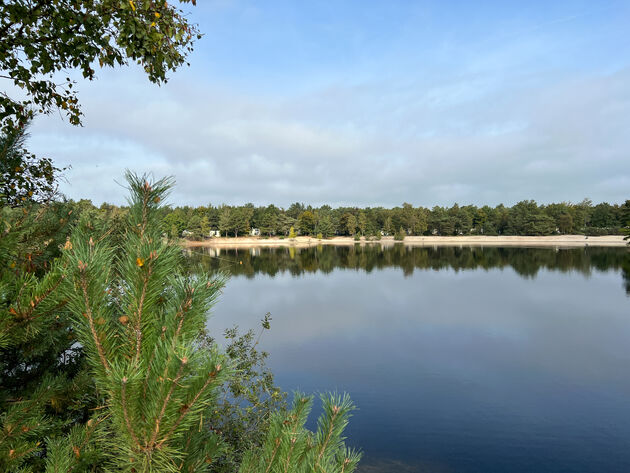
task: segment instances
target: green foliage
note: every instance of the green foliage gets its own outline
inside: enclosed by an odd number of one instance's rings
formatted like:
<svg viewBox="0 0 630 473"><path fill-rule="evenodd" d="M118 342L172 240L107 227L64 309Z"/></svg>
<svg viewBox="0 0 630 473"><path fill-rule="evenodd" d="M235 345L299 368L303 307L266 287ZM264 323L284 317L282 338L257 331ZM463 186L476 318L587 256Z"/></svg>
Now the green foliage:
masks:
<svg viewBox="0 0 630 473"><path fill-rule="evenodd" d="M344 215L344 219L346 223L346 229L345 229L349 235L355 235L357 227L357 220L355 216L353 214L347 213L348 214Z"/></svg>
<svg viewBox="0 0 630 473"><path fill-rule="evenodd" d="M321 232L317 234L317 239L319 240L323 239L323 235Z"/></svg>
<svg viewBox="0 0 630 473"><path fill-rule="evenodd" d="M331 217L327 214L323 214L325 215L321 215L318 221L317 226L319 232L324 238L328 238L334 235L334 226Z"/></svg>
<svg viewBox="0 0 630 473"><path fill-rule="evenodd" d="M521 201L512 208L509 214L506 233L516 235L547 235L555 232L555 227L553 219L548 215L544 213L542 209L538 207L534 201Z"/></svg>
<svg viewBox="0 0 630 473"><path fill-rule="evenodd" d="M286 408L286 395L274 384L273 375L264 364L269 354L256 349L263 332L270 329L271 314L267 313L261 322L261 329L257 336L252 329L240 335L237 327L225 331L226 344L225 353L235 368L234 374L222 387L223 394L219 398L217 404L208 421L216 431L220 431L225 445L224 453L214 463L213 471L229 473L236 471L245 451L261 446L269 428L273 412L283 412ZM208 336L204 344L211 344L215 341Z"/></svg>
<svg viewBox="0 0 630 473"><path fill-rule="evenodd" d="M304 426L312 407L312 398L297 392L294 396L293 406L289 413L277 413L272 420L270 428L263 446L247 453L239 470L240 473L284 472L299 473L349 473L355 470L361 456L361 454L345 447L343 434L354 406L347 395L323 395L321 399L323 404L323 412L318 421L318 427L315 433L308 431Z"/></svg>
<svg viewBox="0 0 630 473"><path fill-rule="evenodd" d="M296 220L299 216L300 214L306 210L304 204L296 202L290 205L286 212L287 216Z"/></svg>
<svg viewBox="0 0 630 473"><path fill-rule="evenodd" d="M140 64L151 82L160 83L167 80L167 72L175 70L184 63L194 40L200 37L196 27L188 22L184 13L169 2L155 2L148 0L119 1L115 0L55 0L57 1L0 2L0 70L18 88L22 89L24 97L12 98L6 93L0 94L0 120L3 130L21 128L36 112L49 114L57 110L63 111L73 125L80 125L81 113L74 82L64 74L71 70L80 71L85 79L93 80L96 76L94 63L106 68L124 65L131 61Z"/></svg>
<svg viewBox="0 0 630 473"><path fill-rule="evenodd" d="M277 221L277 232L285 236L289 236L290 228L295 226L298 221L287 213L283 212L279 214Z"/></svg>
<svg viewBox="0 0 630 473"><path fill-rule="evenodd" d="M355 242L356 241L360 241L361 239L361 237L359 233L356 233L353 238Z"/></svg>
<svg viewBox="0 0 630 473"><path fill-rule="evenodd" d="M630 200L626 200L624 204L620 207L619 216L619 220L623 228L623 232L627 235L625 239L630 239Z"/></svg>
<svg viewBox="0 0 630 473"><path fill-rule="evenodd" d="M384 231L386 235L390 235L392 233L393 229L392 217L391 216L387 216L384 223L383 230Z"/></svg>
<svg viewBox="0 0 630 473"><path fill-rule="evenodd" d="M278 217L280 213L280 209L272 205L267 206L262 213L262 216L259 223L261 234L265 234L269 236L278 232Z"/></svg>
<svg viewBox="0 0 630 473"><path fill-rule="evenodd" d="M201 237L207 227L213 230L220 230L224 236L241 234L251 227L261 229L261 234L289 236L290 228L299 229L302 234L316 235L320 232L325 239L334 235L354 235L358 232L363 236L375 236L381 232L391 236L401 226L407 235L551 235L562 233L617 234L623 233L626 204L621 205L604 203L592 206L588 200L577 204L565 203L540 206L533 201L523 201L510 208L500 205L493 208L487 205L480 208L471 205L433 208L414 207L408 203L389 209L379 207L362 209L341 207L333 209L326 204L318 208L306 207L302 204L294 204L287 210L272 205L255 207L251 204L236 206L179 207L165 210L163 215L165 230L173 234L187 230L192 238ZM238 211L243 211L240 227L236 224Z"/></svg>
<svg viewBox="0 0 630 473"><path fill-rule="evenodd" d="M377 230L376 230L372 232L369 238L372 241L380 241L382 238L381 232Z"/></svg>
<svg viewBox="0 0 630 473"><path fill-rule="evenodd" d="M359 213L358 221L357 223L361 233L361 235L365 235L368 225L368 219L365 211L361 210Z"/></svg>
<svg viewBox="0 0 630 473"><path fill-rule="evenodd" d="M41 471L45 468L42 454L47 450L45 439L53 440L63 438L69 427L88 420L89 409L96 407L93 384L84 367L82 349L76 343L65 301L59 291L64 278L64 266L55 259L69 232L69 225L77 214L75 205L62 203L54 203L46 205L30 204L20 208L0 207L0 467L0 471L19 471L23 468Z"/></svg>
<svg viewBox="0 0 630 473"><path fill-rule="evenodd" d="M46 158L38 158L27 151L24 145L27 137L26 126L16 129L9 129L0 135L0 205L18 206L30 202L41 202L50 200L55 194L57 189L56 183L62 170L54 166L51 160Z"/></svg>
<svg viewBox="0 0 630 473"><path fill-rule="evenodd" d="M314 215L310 210L306 210L299 215L298 220L298 226L300 231L302 235L311 235L315 231L316 219Z"/></svg>
<svg viewBox="0 0 630 473"><path fill-rule="evenodd" d="M56 112L64 114L72 125L80 125L82 115L75 87L76 82L66 75L73 70L82 73L83 77L92 80L96 77L95 63L102 67L115 67L134 62L141 66L152 83L166 83L168 73L184 64L195 40L201 37L195 25L189 23L184 12L168 2L155 2L151 0L78 0L28 1L0 2L0 77L12 82L14 92L0 92L0 204L18 205L30 200L46 200L54 194L61 169L54 166L49 158L38 158L22 148L26 127L35 114L50 114ZM181 3L196 3L196 0L180 0Z"/></svg>
<svg viewBox="0 0 630 473"><path fill-rule="evenodd" d="M408 232L415 235L421 235L427 228L427 218L423 208L414 208L410 203L404 203L402 208L400 211L400 220L403 228Z"/></svg>
<svg viewBox="0 0 630 473"><path fill-rule="evenodd" d="M289 232L289 238L292 239L296 238L297 236L297 235L293 226L291 226Z"/></svg>
<svg viewBox="0 0 630 473"><path fill-rule="evenodd" d="M133 466L138 471L207 471L210 467L209 459L216 457L220 451L220 439L212 430L204 427L203 417L214 404L222 384L228 379L232 369L225 356L214 345L205 350L198 350L208 310L213 303L222 285L222 281L201 275L182 276L178 270L183 256L178 247L162 241L159 208L171 184L168 178L154 182L127 174L131 195L126 237L120 252L105 239L95 239L85 221L77 227L64 251L65 278L63 289L79 341L86 351L90 371L105 407L101 413L109 418L107 424L117 440L105 445L111 467L126 470Z"/></svg>
<svg viewBox="0 0 630 473"><path fill-rule="evenodd" d="M253 205L249 204L244 206L238 207L223 206L220 208L219 215L218 228L221 233L226 235L231 232L236 238L240 234L246 233L250 228L254 210Z"/></svg>
<svg viewBox="0 0 630 473"><path fill-rule="evenodd" d="M245 233L249 231L251 227L251 221L254 212L253 205L250 204L240 207L233 208L231 214L231 218L230 222L231 228L237 238L239 233Z"/></svg>
<svg viewBox="0 0 630 473"><path fill-rule="evenodd" d="M394 240L399 241L403 241L406 235L406 233L405 231L401 226L397 232L396 232L394 236Z"/></svg>

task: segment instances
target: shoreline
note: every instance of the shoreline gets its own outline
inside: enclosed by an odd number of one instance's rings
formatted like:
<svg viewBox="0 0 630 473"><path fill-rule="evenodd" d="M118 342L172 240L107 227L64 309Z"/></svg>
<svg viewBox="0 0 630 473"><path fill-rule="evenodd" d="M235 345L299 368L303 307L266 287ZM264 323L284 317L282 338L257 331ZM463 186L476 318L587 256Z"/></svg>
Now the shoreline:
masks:
<svg viewBox="0 0 630 473"><path fill-rule="evenodd" d="M396 241L391 237L384 237L380 240L369 241L362 237L360 241L355 241L353 237L337 237L319 240L315 237L299 236L294 239L266 238L248 236L244 237L217 237L202 241L182 241L181 244L186 248L204 247L217 248L285 247L306 248L321 245L338 245L345 246L357 244L364 245L374 245L378 244L386 246L401 243L407 246L524 246L547 247L587 247L591 246L606 247L622 247L627 246L628 241L623 240L624 235L592 236L588 237L581 235L559 235L555 236L408 236L402 241Z"/></svg>

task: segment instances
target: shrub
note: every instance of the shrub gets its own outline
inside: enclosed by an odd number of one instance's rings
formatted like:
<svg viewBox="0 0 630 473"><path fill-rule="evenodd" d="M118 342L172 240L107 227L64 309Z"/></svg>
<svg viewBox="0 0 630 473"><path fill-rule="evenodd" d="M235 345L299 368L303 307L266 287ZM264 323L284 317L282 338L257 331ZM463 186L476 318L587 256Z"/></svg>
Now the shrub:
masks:
<svg viewBox="0 0 630 473"><path fill-rule="evenodd" d="M394 236L394 240L399 241L403 241L406 235L406 234L403 228L401 226L397 232L396 232Z"/></svg>
<svg viewBox="0 0 630 473"><path fill-rule="evenodd" d="M616 235L622 235L623 233L620 228L616 227L603 228L597 227L586 227L584 230L584 234L588 236L593 236Z"/></svg>

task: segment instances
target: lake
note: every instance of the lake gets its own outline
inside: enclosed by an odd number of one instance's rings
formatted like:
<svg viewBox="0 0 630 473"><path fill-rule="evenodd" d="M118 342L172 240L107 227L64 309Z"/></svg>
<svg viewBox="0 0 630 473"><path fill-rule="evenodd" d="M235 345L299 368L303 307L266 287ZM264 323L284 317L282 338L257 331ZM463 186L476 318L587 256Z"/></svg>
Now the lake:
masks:
<svg viewBox="0 0 630 473"><path fill-rule="evenodd" d="M630 255L626 248L539 248L360 246L351 247L259 248L220 251L201 247L189 253L206 270L224 270L232 274L208 324L214 334L237 323L242 329L257 328L266 311L273 315L272 327L262 338L261 347L270 352L269 364L279 385L288 392L297 389L310 393L334 390L348 392L358 407L347 430L348 443L365 452L359 472L434 472L481 473L504 472L630 472Z"/></svg>

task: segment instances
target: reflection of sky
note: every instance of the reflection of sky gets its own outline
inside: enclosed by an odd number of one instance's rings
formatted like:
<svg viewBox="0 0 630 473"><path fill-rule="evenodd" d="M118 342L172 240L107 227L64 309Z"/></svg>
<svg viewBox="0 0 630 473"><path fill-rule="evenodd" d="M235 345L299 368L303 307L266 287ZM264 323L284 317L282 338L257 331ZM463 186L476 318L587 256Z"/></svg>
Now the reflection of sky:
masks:
<svg viewBox="0 0 630 473"><path fill-rule="evenodd" d="M262 347L271 353L270 363L279 384L286 390L324 391L336 389L349 392L359 408L347 431L352 443L366 451L365 472L370 462L402 461L413 471L454 471L461 472L524 471L609 472L630 470L630 379L626 370L630 361L628 304L617 272L593 272L589 278L577 273L540 272L535 279L523 279L511 270L471 271L417 271L405 278L399 269L390 268L369 273L336 269L332 274L315 273L296 278L284 274L271 278L259 275L252 279L237 277L230 280L209 324L212 330L236 324L244 328L255 327L265 311L273 314L272 330L263 336ZM404 466L388 464L382 471L404 471Z"/></svg>

